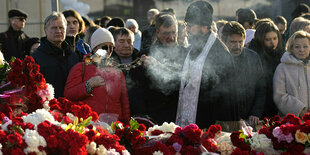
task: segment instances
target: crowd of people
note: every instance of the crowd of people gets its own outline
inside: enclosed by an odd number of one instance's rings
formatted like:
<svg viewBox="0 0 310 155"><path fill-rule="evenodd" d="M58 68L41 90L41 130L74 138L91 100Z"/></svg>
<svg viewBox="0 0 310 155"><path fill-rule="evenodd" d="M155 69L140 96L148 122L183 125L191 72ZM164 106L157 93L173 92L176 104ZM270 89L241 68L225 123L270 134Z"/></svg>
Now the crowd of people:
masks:
<svg viewBox="0 0 310 155"><path fill-rule="evenodd" d="M150 119L153 123L173 122L183 127L195 122L200 128L206 128L215 123L221 124L224 130L236 130L239 120L245 120L252 126L259 124L263 118L278 115L282 116L291 113L301 117L308 112L310 105L310 65L309 61L310 47L310 8L305 4L300 4L292 13L292 20L289 24L283 16L278 16L274 19L268 18L258 19L254 10L246 8L236 9L236 21L221 20L213 22L213 7L207 1L199 0L190 4L186 11L184 20L177 20L175 11L170 8L162 10L150 9L147 13L149 27L141 32L135 19L112 18L108 16L92 21L84 17L74 10L66 10L62 12L54 12L45 18L44 25L45 38L30 38L23 31L28 14L18 9L13 9L8 12L10 25L7 31L0 34L1 51L6 61L10 61L11 57L23 59L27 55L31 55L40 66L40 70L48 83L52 84L55 90L55 97L65 97L73 101L81 101L90 105L99 115L102 121L109 122L118 120L129 123L130 117Z"/></svg>

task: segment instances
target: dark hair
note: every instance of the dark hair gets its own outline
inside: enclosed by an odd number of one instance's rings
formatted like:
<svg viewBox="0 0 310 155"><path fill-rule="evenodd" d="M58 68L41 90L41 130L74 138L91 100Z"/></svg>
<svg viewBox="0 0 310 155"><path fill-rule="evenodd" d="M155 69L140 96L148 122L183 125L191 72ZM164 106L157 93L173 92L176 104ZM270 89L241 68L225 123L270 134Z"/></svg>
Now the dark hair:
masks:
<svg viewBox="0 0 310 155"><path fill-rule="evenodd" d="M108 25L105 25L106 20L107 21L111 21L113 19L109 16L105 16L101 18L100 22L100 26L104 28L108 27L106 26Z"/></svg>
<svg viewBox="0 0 310 155"><path fill-rule="evenodd" d="M293 19L300 16L304 13L306 13L310 12L310 9L308 5L304 3L300 3L294 10L291 14L292 19Z"/></svg>
<svg viewBox="0 0 310 155"><path fill-rule="evenodd" d="M177 25L177 21L175 17L169 14L163 14L165 15L158 16L156 19L155 24L155 28L159 30L161 26L168 27L169 27L174 24Z"/></svg>
<svg viewBox="0 0 310 155"><path fill-rule="evenodd" d="M68 17L73 17L77 19L79 24L79 30L78 34L79 33L83 32L85 28L85 24L81 16L77 11L70 9L71 10L67 10L63 11L63 13L66 19Z"/></svg>
<svg viewBox="0 0 310 155"><path fill-rule="evenodd" d="M101 21L101 18L96 18L94 21L95 24L100 26L101 22L100 24Z"/></svg>
<svg viewBox="0 0 310 155"><path fill-rule="evenodd" d="M257 28L253 39L254 39L259 42L260 46L264 48L265 47L264 43L265 35L269 32L276 32L278 38L278 42L277 49L283 49L282 42L282 38L277 26L275 25L273 21L268 21L270 22L262 22Z"/></svg>
<svg viewBox="0 0 310 155"><path fill-rule="evenodd" d="M274 20L274 22L276 25L281 24L286 25L287 24L287 20L282 16L276 16Z"/></svg>
<svg viewBox="0 0 310 155"><path fill-rule="evenodd" d="M257 19L256 12L255 14L254 10L250 9L242 9L240 10L239 10L237 15L238 17L238 22L242 25L244 26L244 23L247 22L248 22L250 26L252 26L256 23L255 22Z"/></svg>
<svg viewBox="0 0 310 155"><path fill-rule="evenodd" d="M235 34L242 36L244 38L246 37L246 33L245 30L241 24L237 22L233 21L226 23L223 27L221 34L221 38L225 43L226 41L228 36Z"/></svg>
<svg viewBox="0 0 310 155"><path fill-rule="evenodd" d="M111 21L110 19L110 21L107 25L107 27L112 26L121 27L125 27L125 23L123 19L119 17L115 17L114 19L113 17Z"/></svg>
<svg viewBox="0 0 310 155"><path fill-rule="evenodd" d="M93 21L83 16L82 17L82 18L85 24L85 27L90 27L95 25Z"/></svg>
<svg viewBox="0 0 310 155"><path fill-rule="evenodd" d="M310 20L310 13L305 13L300 16L306 19Z"/></svg>
<svg viewBox="0 0 310 155"><path fill-rule="evenodd" d="M112 32L113 36L115 42L116 41L118 36L124 36L122 35L129 36L130 36L133 41L134 39L134 35L132 31L127 28L123 27L118 27L120 28L115 29L113 33Z"/></svg>
<svg viewBox="0 0 310 155"><path fill-rule="evenodd" d="M165 13L175 16L175 14L176 14L174 9L170 8L167 8L160 11L163 13Z"/></svg>
<svg viewBox="0 0 310 155"><path fill-rule="evenodd" d="M256 21L255 25L255 29L263 23L266 22L274 22L269 18L261 18L263 19L258 19L260 20Z"/></svg>

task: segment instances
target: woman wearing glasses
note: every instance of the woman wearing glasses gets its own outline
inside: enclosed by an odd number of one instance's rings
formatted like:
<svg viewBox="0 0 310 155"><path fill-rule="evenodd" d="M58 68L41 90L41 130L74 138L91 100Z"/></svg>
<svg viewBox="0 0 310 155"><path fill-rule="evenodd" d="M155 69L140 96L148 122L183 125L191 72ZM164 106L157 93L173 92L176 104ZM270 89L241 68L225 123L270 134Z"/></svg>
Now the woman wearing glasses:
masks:
<svg viewBox="0 0 310 155"><path fill-rule="evenodd" d="M73 101L81 101L88 104L93 110L97 112L99 116L101 121L108 123L118 120L127 123L130 119L130 115L129 104L126 86L125 82L125 78L121 70L113 67L108 63L108 59L111 55L114 45L114 40L112 35L107 29L100 28L95 31L91 37L91 41L92 55L85 56L83 61L74 66L71 70L68 77L64 93L65 97Z"/></svg>

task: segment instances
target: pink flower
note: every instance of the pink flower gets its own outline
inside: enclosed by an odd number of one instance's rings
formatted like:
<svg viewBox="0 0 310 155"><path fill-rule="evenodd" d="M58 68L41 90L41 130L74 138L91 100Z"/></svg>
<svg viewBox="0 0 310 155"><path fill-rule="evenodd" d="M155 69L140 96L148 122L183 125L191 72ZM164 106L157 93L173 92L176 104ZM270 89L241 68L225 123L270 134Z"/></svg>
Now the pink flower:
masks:
<svg viewBox="0 0 310 155"><path fill-rule="evenodd" d="M287 141L285 142L291 143L294 139L291 133L290 133L287 135L283 134L282 129L281 131L280 127L275 127L277 128L274 128L272 133L274 137L276 137L278 140L278 142L283 141Z"/></svg>

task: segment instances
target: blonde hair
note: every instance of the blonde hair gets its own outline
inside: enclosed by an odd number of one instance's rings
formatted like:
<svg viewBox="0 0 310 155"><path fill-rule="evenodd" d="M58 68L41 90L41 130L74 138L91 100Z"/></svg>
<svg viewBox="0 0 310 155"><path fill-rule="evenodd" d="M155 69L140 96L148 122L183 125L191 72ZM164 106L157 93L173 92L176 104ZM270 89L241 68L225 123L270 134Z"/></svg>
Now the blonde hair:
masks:
<svg viewBox="0 0 310 155"><path fill-rule="evenodd" d="M299 18L295 18L292 22L290 26L290 36L296 32L297 31L301 30L305 30L305 27L309 25L310 25L310 20L306 19L302 17L297 17Z"/></svg>
<svg viewBox="0 0 310 155"><path fill-rule="evenodd" d="M301 30L300 31L296 31L288 40L286 46L286 50L291 53L293 53L293 49L296 39L301 38L307 38L310 44L310 34L308 32Z"/></svg>

